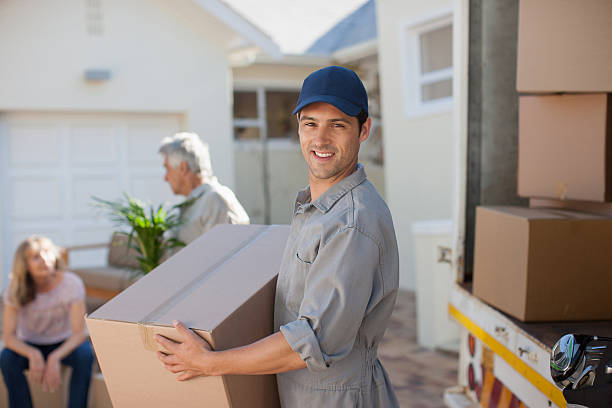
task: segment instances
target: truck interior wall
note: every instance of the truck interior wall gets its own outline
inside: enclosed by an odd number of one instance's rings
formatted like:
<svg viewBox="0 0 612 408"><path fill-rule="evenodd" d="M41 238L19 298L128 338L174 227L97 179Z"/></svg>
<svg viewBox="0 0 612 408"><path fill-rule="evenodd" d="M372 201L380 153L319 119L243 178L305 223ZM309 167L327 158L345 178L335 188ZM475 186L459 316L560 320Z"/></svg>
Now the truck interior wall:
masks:
<svg viewBox="0 0 612 408"><path fill-rule="evenodd" d="M527 200L517 196L518 124L518 94L516 90L516 63L518 20L518 0L471 0L469 7L469 63L468 86L468 122L466 208L465 221L464 281L471 281L472 272L475 224L475 208L479 205L527 205Z"/></svg>

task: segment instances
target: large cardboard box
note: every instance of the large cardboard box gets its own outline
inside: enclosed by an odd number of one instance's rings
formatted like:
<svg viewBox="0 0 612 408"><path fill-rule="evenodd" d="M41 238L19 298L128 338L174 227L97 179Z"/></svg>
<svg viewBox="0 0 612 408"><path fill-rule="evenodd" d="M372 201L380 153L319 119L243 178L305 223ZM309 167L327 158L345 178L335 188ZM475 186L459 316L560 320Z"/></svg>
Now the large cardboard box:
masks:
<svg viewBox="0 0 612 408"><path fill-rule="evenodd" d="M612 46L612 0L521 0L519 6L518 48L517 59L517 91L530 93L543 92L612 92Z"/></svg>
<svg viewBox="0 0 612 408"><path fill-rule="evenodd" d="M109 397L107 388L103 377L101 373L95 372L92 376L90 385L89 394L89 399L88 408L112 408L112 404Z"/></svg>
<svg viewBox="0 0 612 408"><path fill-rule="evenodd" d="M612 218L596 215L556 209L535 209L516 207L477 207L473 284L473 294L504 312L522 321L530 322L543 321L601 320L612 319L612 302L609 302L612 282Z"/></svg>
<svg viewBox="0 0 612 408"><path fill-rule="evenodd" d="M256 226L222 225L212 229L145 276L86 318L87 325L114 408L145 407L278 407L279 403L274 375L201 377L184 382L177 381L174 374L168 372L157 358L155 351L160 349L153 337L157 333L181 341L180 337L172 326L172 320L179 319L209 342L214 350L222 350L251 343L273 333L273 310L276 280L289 229L287 226Z"/></svg>
<svg viewBox="0 0 612 408"><path fill-rule="evenodd" d="M518 194L523 197L550 198L604 202L612 200L612 94L599 93L600 94L523 96L519 97L519 147L518 170Z"/></svg>

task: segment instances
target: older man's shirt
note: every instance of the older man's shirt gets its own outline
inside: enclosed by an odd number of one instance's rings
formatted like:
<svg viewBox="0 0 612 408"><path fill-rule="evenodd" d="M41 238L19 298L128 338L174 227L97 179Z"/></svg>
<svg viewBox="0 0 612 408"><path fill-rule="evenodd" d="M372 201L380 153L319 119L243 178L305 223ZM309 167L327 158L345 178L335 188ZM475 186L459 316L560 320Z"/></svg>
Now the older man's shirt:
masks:
<svg viewBox="0 0 612 408"><path fill-rule="evenodd" d="M307 368L277 375L280 396L283 407L394 407L398 405L388 377L376 353L395 303L398 286L398 250L391 216L386 204L366 177L363 167L359 165L356 171L336 184L311 204L309 188L300 192L296 201L290 234L284 254L278 279L275 303L275 328L281 331L291 347L307 363Z"/></svg>
<svg viewBox="0 0 612 408"><path fill-rule="evenodd" d="M187 244L188 244L217 224L249 224L249 217L231 189L221 184L213 177L209 182L204 183L193 189L185 201L185 205L181 209L181 214L180 218L182 223L177 232L177 238Z"/></svg>

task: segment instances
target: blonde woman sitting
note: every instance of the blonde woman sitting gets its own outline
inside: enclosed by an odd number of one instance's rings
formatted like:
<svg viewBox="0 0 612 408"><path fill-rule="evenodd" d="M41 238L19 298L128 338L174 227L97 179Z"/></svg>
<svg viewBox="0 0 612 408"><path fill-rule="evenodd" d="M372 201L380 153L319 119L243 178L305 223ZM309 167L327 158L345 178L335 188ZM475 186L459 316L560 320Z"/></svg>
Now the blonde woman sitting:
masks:
<svg viewBox="0 0 612 408"><path fill-rule="evenodd" d="M61 386L60 365L65 364L73 368L70 385L69 408L86 407L93 360L93 353L84 325L85 303L84 285L79 277L64 269L57 249L49 239L41 236L32 236L23 241L16 251L9 286L3 297L4 305L2 329L5 346L0 355L0 366L8 392L10 408L23 407L32 407L31 396L23 370L29 369L33 382L41 384L44 390L53 392Z"/></svg>

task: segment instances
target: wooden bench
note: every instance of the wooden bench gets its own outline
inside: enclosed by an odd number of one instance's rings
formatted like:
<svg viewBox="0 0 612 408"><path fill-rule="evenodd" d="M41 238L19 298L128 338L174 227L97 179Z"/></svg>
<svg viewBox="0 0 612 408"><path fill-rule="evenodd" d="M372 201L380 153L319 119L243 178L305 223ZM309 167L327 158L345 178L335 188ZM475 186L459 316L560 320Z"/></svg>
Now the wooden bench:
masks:
<svg viewBox="0 0 612 408"><path fill-rule="evenodd" d="M136 250L127 247L128 237L125 233L116 232L112 235L110 243L92 244L66 247L64 256L69 270L78 275L83 281L86 291L88 312L94 310L102 304L111 299L130 285L142 275L137 258L138 254ZM70 255L77 251L97 249L108 248L107 265L94 267L70 267Z"/></svg>

